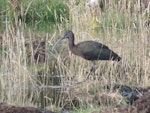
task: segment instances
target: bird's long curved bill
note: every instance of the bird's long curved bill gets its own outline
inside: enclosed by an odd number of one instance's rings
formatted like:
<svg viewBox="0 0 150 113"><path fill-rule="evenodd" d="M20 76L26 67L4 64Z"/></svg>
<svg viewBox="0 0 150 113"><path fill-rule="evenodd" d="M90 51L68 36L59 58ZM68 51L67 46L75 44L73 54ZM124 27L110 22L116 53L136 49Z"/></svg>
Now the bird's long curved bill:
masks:
<svg viewBox="0 0 150 113"><path fill-rule="evenodd" d="M57 42L53 45L52 50L53 52L55 47L58 43L60 43L64 38L64 36L63 36L59 38Z"/></svg>

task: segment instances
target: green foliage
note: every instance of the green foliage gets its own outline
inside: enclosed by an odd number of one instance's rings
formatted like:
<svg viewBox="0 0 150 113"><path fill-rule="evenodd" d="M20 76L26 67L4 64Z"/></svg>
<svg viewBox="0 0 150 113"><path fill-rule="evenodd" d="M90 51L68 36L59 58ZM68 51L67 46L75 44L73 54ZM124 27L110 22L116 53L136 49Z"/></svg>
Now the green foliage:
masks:
<svg viewBox="0 0 150 113"><path fill-rule="evenodd" d="M4 6L5 2L6 1L2 0L0 4L0 14L1 16L3 9L4 11L5 4Z"/></svg>
<svg viewBox="0 0 150 113"><path fill-rule="evenodd" d="M2 46L0 46L0 55L2 55Z"/></svg>
<svg viewBox="0 0 150 113"><path fill-rule="evenodd" d="M6 18L10 15L7 15L8 5L6 1L7 0L1 0L0 5L0 31L4 28L5 24L4 24L6 20Z"/></svg>
<svg viewBox="0 0 150 113"><path fill-rule="evenodd" d="M57 0L38 0L34 1L28 0L23 0L22 3L23 10L21 15L24 15L24 19L27 24L35 25L35 23L42 23L50 25L58 24L64 22L64 20L68 20L69 18L69 10L68 6L63 2L65 1ZM9 2L5 0L2 0L0 6L0 28L1 30L4 24L3 23L7 20L13 22L11 23L16 23L19 17L20 16L18 12L21 12L13 6L14 4Z"/></svg>
<svg viewBox="0 0 150 113"><path fill-rule="evenodd" d="M32 3L26 15L26 22L48 22L52 23L56 24L54 23L59 23L63 22L64 19L68 19L69 17L69 11L67 5L62 2L64 1L56 0L46 0L40 1L42 0L37 0L36 2Z"/></svg>

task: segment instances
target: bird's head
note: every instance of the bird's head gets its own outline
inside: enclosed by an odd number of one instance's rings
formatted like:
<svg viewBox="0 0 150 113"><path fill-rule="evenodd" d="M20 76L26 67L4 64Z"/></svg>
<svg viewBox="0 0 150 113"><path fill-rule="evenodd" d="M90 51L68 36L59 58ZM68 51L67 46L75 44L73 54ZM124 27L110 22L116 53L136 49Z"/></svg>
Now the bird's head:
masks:
<svg viewBox="0 0 150 113"><path fill-rule="evenodd" d="M74 37L74 35L72 31L71 30L67 30L64 34L60 39L61 40L62 40L66 38L70 38Z"/></svg>
<svg viewBox="0 0 150 113"><path fill-rule="evenodd" d="M54 47L61 41L64 39L74 38L74 34L71 30L67 30L64 34L64 35L59 38L57 42L53 45L52 50L53 52Z"/></svg>

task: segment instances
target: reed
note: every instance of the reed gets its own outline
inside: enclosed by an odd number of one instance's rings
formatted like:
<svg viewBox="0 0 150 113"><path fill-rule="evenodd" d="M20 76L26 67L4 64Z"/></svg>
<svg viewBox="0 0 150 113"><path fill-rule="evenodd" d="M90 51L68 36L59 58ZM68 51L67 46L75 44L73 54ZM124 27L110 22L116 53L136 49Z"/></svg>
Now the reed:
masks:
<svg viewBox="0 0 150 113"><path fill-rule="evenodd" d="M1 57L0 91L0 101L9 103L14 105L25 106L36 106L58 111L70 105L72 109L75 108L72 103L72 99L76 93L82 93L94 95L96 91L106 93L108 92L102 89L102 87L108 84L120 84L132 86L140 86L145 87L150 86L149 80L150 68L150 58L149 53L150 49L148 39L149 41L149 27L146 26L147 20L149 16L145 11L138 12L139 5L138 2L128 2L126 3L128 7L124 7L125 0L121 2L109 1L109 5L105 2L105 10L97 13L93 15L92 9L89 8L84 1L68 0L65 2L65 6L62 6L65 12L55 10L61 18L60 20L56 17L54 17L53 25L58 27L51 27L50 32L47 32L47 27L41 31L42 25L39 32L35 32L35 28L27 24L29 20L36 22L37 18L46 23L49 19L50 13L54 15L55 13L50 12L51 5L47 0L43 1L31 3L27 3L25 10L27 23L20 24L20 26L17 25L18 20L12 20L9 18L16 18L16 15L12 15L13 12L11 12L7 3L3 1L0 7L2 10L0 13L2 26L0 28L2 29L0 34L1 40L0 53ZM90 74L86 82L81 82L88 76L91 65L90 62L73 55L69 52L68 47L65 40L55 48L55 52L51 51L53 45L61 34L62 35L66 29L71 29L75 33L76 43L86 40L93 40L98 41L108 46L122 57L122 61L118 63L110 61L96 61L96 73ZM34 40L45 41L45 62L39 63L35 60L35 54L39 47L34 48L33 43ZM80 102L80 107L84 108L85 104L92 105L88 101L92 98L87 96L87 101L83 98L79 98ZM52 90L43 88L43 86L57 85L55 84L62 86L63 88ZM56 1L54 9L60 6L60 2ZM41 6L42 2L46 3L47 7ZM52 79L53 76L59 76L59 79ZM63 12L65 16L60 16ZM26 45L27 41L29 46ZM7 23L6 20L10 20ZM82 113L84 109L81 109Z"/></svg>

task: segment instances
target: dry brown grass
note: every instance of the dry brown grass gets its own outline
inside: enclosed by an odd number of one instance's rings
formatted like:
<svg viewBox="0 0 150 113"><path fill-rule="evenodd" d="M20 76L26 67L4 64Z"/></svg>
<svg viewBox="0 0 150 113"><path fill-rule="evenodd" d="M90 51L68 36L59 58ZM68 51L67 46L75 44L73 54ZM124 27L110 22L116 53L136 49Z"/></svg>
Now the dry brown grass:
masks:
<svg viewBox="0 0 150 113"><path fill-rule="evenodd" d="M103 29L96 30L92 27L93 23L91 23L92 14L88 6L81 0L80 3L77 7L72 0L68 2L68 4L70 11L70 20L66 26L67 30L71 26L71 28L75 34L76 39L76 43L86 40L95 40L107 45L122 57L122 61L120 63L109 61L96 61L96 67L97 69L95 73L90 75L88 80L80 84L75 84L84 80L87 75L88 75L91 63L83 59L73 55L68 51L67 46L62 47L57 50L64 53L49 53L52 45L57 39L58 35L54 32L55 33L45 35L47 40L46 41L46 50L47 59L45 63L39 65L34 62L29 66L27 62L27 56L25 44L26 42L26 36L28 35L29 42L33 40L33 35L29 30L25 31L24 28L15 28L8 23L6 29L2 37L2 43L3 49L0 82L1 86L0 88L1 92L1 96L0 100L3 101L14 104L18 104L22 106L27 104L33 105L32 101L32 97L39 97L40 93L38 88L35 87L38 85L42 85L42 82L37 80L33 75L38 73L41 68L43 76L49 76L57 74L65 76L61 78L61 84L67 89L61 91L69 92L73 90L72 89L76 92L94 93L96 90L101 91L101 87L107 84L113 84L118 83L128 85L137 85L145 87L150 86L149 79L150 81L150 57L149 53L150 49L148 40L150 35L149 28L144 26L145 22L142 18L149 18L144 15L140 14L136 12L132 15L127 11L128 9L118 11L118 13L113 15L119 15L123 13L130 18L131 22L125 23L125 29L117 28L115 26L104 26ZM105 14L110 14L111 7L116 8L117 6L110 3L110 7L105 11L103 15L100 14L96 17L99 24L105 18ZM63 34L65 30L64 26L58 25L60 34ZM27 96L30 90L30 97ZM107 17L106 19L112 19ZM62 43L68 43L63 41ZM33 51L33 48L30 49Z"/></svg>

